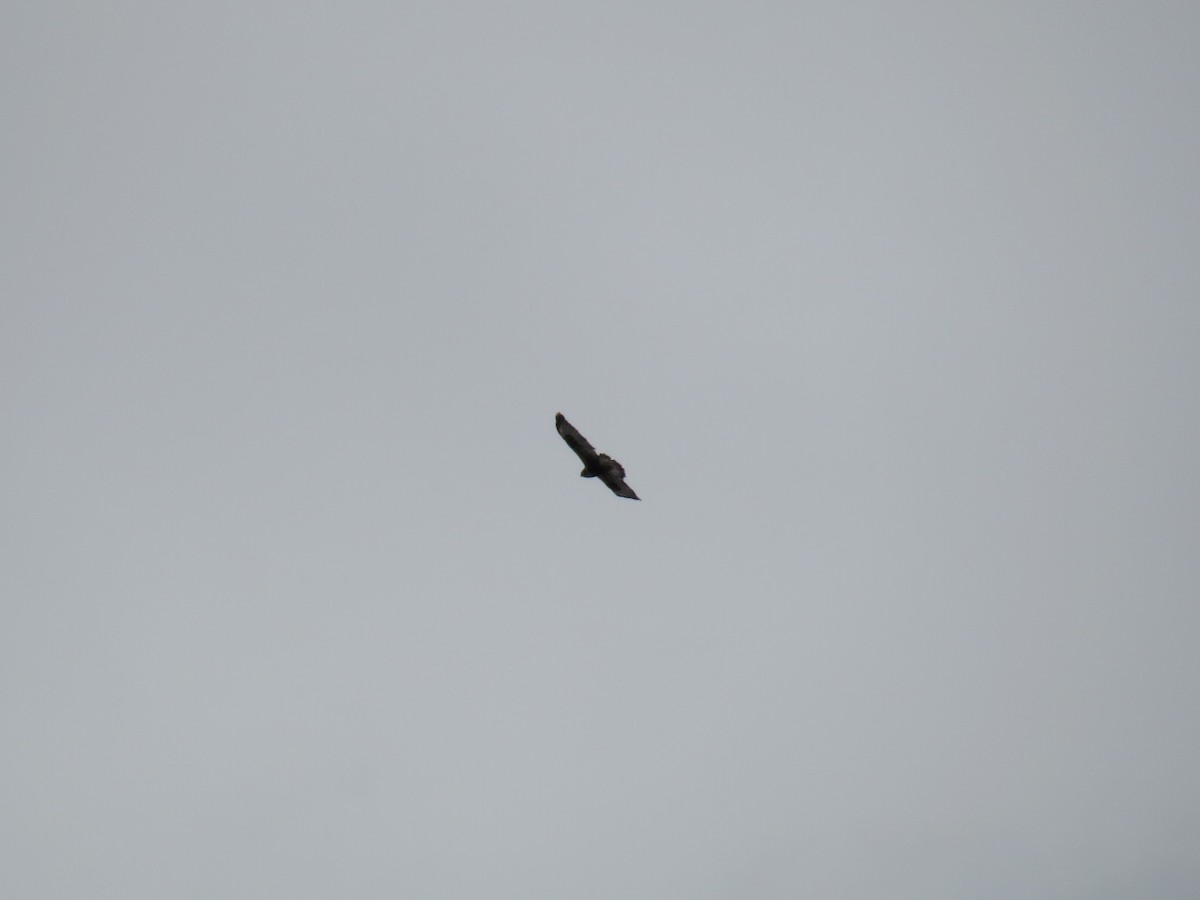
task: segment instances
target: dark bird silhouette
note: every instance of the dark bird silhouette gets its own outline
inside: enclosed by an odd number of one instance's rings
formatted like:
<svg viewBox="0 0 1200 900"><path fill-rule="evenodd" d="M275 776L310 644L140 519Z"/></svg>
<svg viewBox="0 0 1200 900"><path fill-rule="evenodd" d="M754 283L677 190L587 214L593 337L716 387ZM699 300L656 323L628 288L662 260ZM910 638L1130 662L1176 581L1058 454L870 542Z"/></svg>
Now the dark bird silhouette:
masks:
<svg viewBox="0 0 1200 900"><path fill-rule="evenodd" d="M556 417L556 429L570 448L580 457L584 464L581 476L587 478L597 477L618 496L636 500L640 499L633 490L624 482L625 472L620 463L606 454L599 453L562 414L558 413Z"/></svg>

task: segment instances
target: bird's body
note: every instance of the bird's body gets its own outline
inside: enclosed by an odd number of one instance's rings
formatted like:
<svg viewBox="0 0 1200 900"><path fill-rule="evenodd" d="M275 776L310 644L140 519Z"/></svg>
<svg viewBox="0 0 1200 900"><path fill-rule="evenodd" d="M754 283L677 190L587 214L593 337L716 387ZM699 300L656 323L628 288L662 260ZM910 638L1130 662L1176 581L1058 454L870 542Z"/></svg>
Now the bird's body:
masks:
<svg viewBox="0 0 1200 900"><path fill-rule="evenodd" d="M559 412L556 416L556 429L568 445L580 458L584 465L581 476L587 478L597 477L618 496L636 500L640 499L633 490L624 481L625 471L619 462L606 454L596 452L595 448Z"/></svg>

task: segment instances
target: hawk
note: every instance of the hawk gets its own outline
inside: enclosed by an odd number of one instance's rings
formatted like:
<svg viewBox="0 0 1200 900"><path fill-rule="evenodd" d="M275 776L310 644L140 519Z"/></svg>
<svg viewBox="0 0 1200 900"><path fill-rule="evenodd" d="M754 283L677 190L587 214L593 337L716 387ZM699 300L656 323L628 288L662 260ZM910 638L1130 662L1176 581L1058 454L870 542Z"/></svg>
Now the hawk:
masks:
<svg viewBox="0 0 1200 900"><path fill-rule="evenodd" d="M633 490L624 482L625 472L620 463L606 454L599 453L562 414L558 413L556 417L556 429L570 448L580 457L584 464L581 476L587 478L597 477L618 496L636 500L641 500Z"/></svg>

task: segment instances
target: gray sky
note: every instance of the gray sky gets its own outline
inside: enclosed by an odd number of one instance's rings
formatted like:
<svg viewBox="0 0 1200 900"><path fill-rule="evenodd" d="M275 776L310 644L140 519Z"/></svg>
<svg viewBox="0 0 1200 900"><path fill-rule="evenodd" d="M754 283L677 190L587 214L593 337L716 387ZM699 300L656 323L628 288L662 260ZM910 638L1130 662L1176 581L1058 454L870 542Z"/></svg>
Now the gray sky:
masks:
<svg viewBox="0 0 1200 900"><path fill-rule="evenodd" d="M0 894L15 898L914 898L1192 898L1200 888L1200 661L1200 430L1195 392L1200 382L1200 11L1184 3L291 3L50 3L8 4L0 18L3 143L0 506ZM619 500L590 480L552 427L557 410L624 464L643 503Z"/></svg>

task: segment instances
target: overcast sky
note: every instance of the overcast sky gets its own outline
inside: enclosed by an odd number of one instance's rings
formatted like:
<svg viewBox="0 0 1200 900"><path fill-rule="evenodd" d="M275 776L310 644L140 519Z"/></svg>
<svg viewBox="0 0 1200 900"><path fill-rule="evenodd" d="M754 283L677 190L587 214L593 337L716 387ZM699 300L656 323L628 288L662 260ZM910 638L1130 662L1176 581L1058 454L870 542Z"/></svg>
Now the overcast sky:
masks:
<svg viewBox="0 0 1200 900"><path fill-rule="evenodd" d="M8 3L0 17L0 416L0 894L19 900L702 898L1194 898L1200 890L1200 413L1200 7L1170 2L788 3L68 2ZM591 479L553 430L556 411L623 463L642 503L619 499Z"/></svg>

